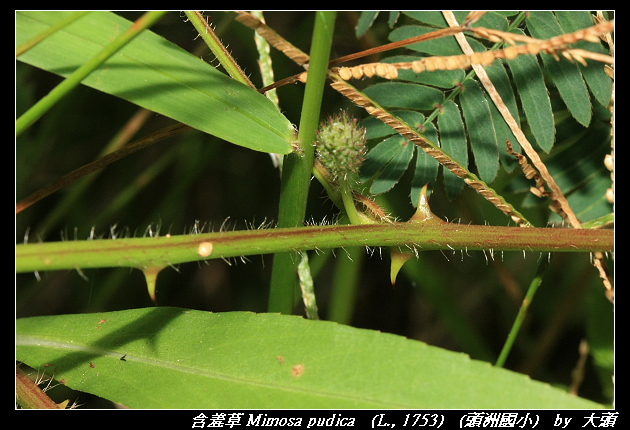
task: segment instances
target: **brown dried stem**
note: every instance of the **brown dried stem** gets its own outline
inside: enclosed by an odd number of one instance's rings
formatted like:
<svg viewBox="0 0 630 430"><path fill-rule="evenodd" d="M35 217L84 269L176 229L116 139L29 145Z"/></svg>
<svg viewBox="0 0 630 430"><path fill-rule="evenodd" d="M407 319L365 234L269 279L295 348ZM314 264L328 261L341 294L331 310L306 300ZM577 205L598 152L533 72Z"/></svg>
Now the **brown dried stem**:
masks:
<svg viewBox="0 0 630 430"><path fill-rule="evenodd" d="M530 188L530 192L538 197L547 197L551 199L552 203L549 207L551 210L558 214L564 219L566 219L566 215L556 200L553 200L553 193L545 189L546 182L545 181L534 167L529 164L526 157L521 154L514 152L511 144L508 139L506 139L507 153L517 158L520 166L527 179L534 179L536 185Z"/></svg>
<svg viewBox="0 0 630 430"><path fill-rule="evenodd" d="M234 19L248 27L253 29L276 49L283 53L297 64L303 66L307 64L310 56L294 46L279 35L272 29L252 14L244 11L237 11L238 16Z"/></svg>
<svg viewBox="0 0 630 430"><path fill-rule="evenodd" d="M520 55L535 55L541 52L535 44L512 46L501 50L489 51L450 56L433 56L410 62L386 63L370 63L349 67L333 68L343 80L358 79L375 75L387 79L397 79L399 69L413 70L415 74L426 71L466 69L472 66L487 66L491 64L497 59L513 59ZM568 49L560 51L567 59L577 61L586 66L585 58L608 63L614 62L613 58L607 55L595 53L580 49Z"/></svg>
<svg viewBox="0 0 630 430"><path fill-rule="evenodd" d="M565 50L568 45L584 40L593 43L599 43L601 35L608 33L614 29L614 20L599 23L593 26L570 33L560 35L546 40L542 40L526 36L480 27L469 29L475 36L485 38L493 42L505 41L513 47L522 50L534 51L543 52L554 56L558 60L557 52ZM600 61L612 63L614 61L612 57L604 55L594 57ZM516 45L516 41L525 43L525 45ZM570 51L589 52L581 50L568 50Z"/></svg>

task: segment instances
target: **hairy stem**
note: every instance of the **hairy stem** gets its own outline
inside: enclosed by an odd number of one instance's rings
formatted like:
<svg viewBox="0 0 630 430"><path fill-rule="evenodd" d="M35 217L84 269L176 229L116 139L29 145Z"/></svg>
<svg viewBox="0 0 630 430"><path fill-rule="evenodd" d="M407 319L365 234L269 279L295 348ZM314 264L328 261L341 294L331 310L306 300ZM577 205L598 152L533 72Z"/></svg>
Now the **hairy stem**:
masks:
<svg viewBox="0 0 630 430"><path fill-rule="evenodd" d="M206 20L201 12L197 11L185 11L185 14L221 64L231 77L255 89L255 87L247 76L236 62L215 33L211 26Z"/></svg>
<svg viewBox="0 0 630 430"><path fill-rule="evenodd" d="M525 228L465 225L446 223L433 224L390 223L382 224L279 228L264 230L222 232L192 235L104 240L71 241L16 245L16 272L106 267L134 267L142 269L155 266L164 266L206 259L225 258L274 253L285 253L318 249L358 246L363 247L383 247L394 246L409 247L418 251L435 250L482 250L532 252L608 252L614 249L614 231L606 229Z"/></svg>
<svg viewBox="0 0 630 430"><path fill-rule="evenodd" d="M57 404L46 394L42 390L38 385L34 382L16 365L16 400L20 407L26 409L64 409L67 402L61 404Z"/></svg>

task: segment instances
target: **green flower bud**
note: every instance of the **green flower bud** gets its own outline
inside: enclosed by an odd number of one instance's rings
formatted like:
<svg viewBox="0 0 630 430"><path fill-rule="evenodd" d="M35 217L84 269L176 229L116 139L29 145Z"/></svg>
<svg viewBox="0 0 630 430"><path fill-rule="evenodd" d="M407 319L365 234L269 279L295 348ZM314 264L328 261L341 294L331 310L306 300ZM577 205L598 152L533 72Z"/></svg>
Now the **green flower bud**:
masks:
<svg viewBox="0 0 630 430"><path fill-rule="evenodd" d="M334 115L320 125L315 144L319 159L332 175L335 181L347 181L351 183L358 182L358 175L359 169L364 160L367 151L366 140L366 129L357 125L357 120L349 118L344 110L341 116Z"/></svg>

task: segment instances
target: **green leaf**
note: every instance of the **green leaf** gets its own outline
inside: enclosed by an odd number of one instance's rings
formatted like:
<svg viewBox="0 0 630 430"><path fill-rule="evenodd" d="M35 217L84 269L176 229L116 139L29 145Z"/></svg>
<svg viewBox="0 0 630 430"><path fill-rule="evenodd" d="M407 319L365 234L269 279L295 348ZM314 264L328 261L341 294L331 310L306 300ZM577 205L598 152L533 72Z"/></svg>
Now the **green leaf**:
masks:
<svg viewBox="0 0 630 430"><path fill-rule="evenodd" d="M374 21L377 17L380 11L362 11L359 17L358 23L355 28L355 34L357 38L362 37L369 29L372 25Z"/></svg>
<svg viewBox="0 0 630 430"><path fill-rule="evenodd" d="M36 369L55 368L55 377L71 388L91 393L133 408L240 408L579 408L590 409L602 406L573 396L523 375L492 367L489 363L472 360L465 355L444 350L395 335L355 328L324 321L311 321L295 316L233 312L216 314L179 308L158 307L112 312L26 318L16 321L16 359Z"/></svg>
<svg viewBox="0 0 630 430"><path fill-rule="evenodd" d="M397 134L395 130L373 117L369 117L362 121L362 126L366 127L368 139L372 139L392 136L375 145L368 154L360 172L360 180L364 183L372 181L370 191L377 194L390 190L401 178L408 166L414 152L413 145L409 145L407 140ZM396 111L395 114L404 121L414 127L421 129L425 120L421 113L413 111ZM429 165L433 166L432 162L428 160ZM421 183L420 188L427 182Z"/></svg>
<svg viewBox="0 0 630 430"><path fill-rule="evenodd" d="M400 12L398 11L390 11L389 13L388 20L388 24L390 28L393 28L397 21L399 16L400 16Z"/></svg>
<svg viewBox="0 0 630 430"><path fill-rule="evenodd" d="M612 212L612 206L605 197L606 189L611 187L610 172L604 167L604 158L610 151L610 128L600 123L592 126L579 136L578 140L565 150L553 152L545 163L549 172L553 177L567 199L571 207L580 221L585 222Z"/></svg>
<svg viewBox="0 0 630 430"><path fill-rule="evenodd" d="M588 91L577 65L560 56L558 61L554 57L548 54L540 53L541 57L570 113L581 124L586 127L590 123L592 110ZM527 19L528 29L533 37L540 39L548 39L562 34L562 30L555 17L551 12L537 11L532 11Z"/></svg>
<svg viewBox="0 0 630 430"><path fill-rule="evenodd" d="M154 33L146 31L133 41L83 81L85 85L116 96L241 146L263 152L288 153L292 151L291 141L295 138L292 125L265 96L223 74L210 65ZM133 24L110 12L92 12L49 37L21 56L18 60L62 76L66 77L97 53L117 35ZM72 12L17 12L16 17L16 46L64 18Z"/></svg>
<svg viewBox="0 0 630 430"><path fill-rule="evenodd" d="M520 128L520 120L518 108L515 95L509 78L504 65L503 61L496 61L491 65L485 67L486 72L505 105ZM517 163L513 156L507 154L505 139L508 139L512 145L514 151L520 153L520 145L500 113L494 103L490 103L490 107L495 128L501 163L507 172L511 172Z"/></svg>
<svg viewBox="0 0 630 430"><path fill-rule="evenodd" d="M549 96L544 81L543 75L541 71L536 57L527 55L521 55L514 59L507 62L513 77L529 127L539 147L548 153L552 149L555 137L555 126ZM514 34L524 35L523 31L517 30L513 30Z"/></svg>
<svg viewBox="0 0 630 430"><path fill-rule="evenodd" d="M466 167L468 164L468 152L466 135L460 112L454 102L448 101L443 106L442 112L438 115L438 126L440 131L441 145L444 151L457 161ZM464 185L463 179L458 177L446 169L443 169L444 181L446 194L449 200L452 200L459 195Z"/></svg>
<svg viewBox="0 0 630 430"><path fill-rule="evenodd" d="M404 14L421 22L440 27L447 27L448 25L442 13L438 11L404 11ZM508 25L506 18L499 13L495 12L486 12L480 19L473 24L473 27L482 27L505 31ZM458 23L461 25L469 13L469 11L453 11L454 15Z"/></svg>
<svg viewBox="0 0 630 430"><path fill-rule="evenodd" d="M411 184L411 190L410 195L413 208L418 206L421 190L424 186L424 185L428 183L431 189L435 182L440 164L436 159L428 155L425 151L418 147L416 152L417 152L415 171L414 177ZM425 129L422 131L425 137L439 146L439 140L437 131L433 123L429 122L424 125Z"/></svg>
<svg viewBox="0 0 630 430"><path fill-rule="evenodd" d="M399 147L398 151L382 171L378 178L373 184L370 189L371 193L378 194L383 193L389 190L398 183L407 169L414 153L414 145L406 139L394 137L394 145L398 145Z"/></svg>
<svg viewBox="0 0 630 430"><path fill-rule="evenodd" d="M399 141L400 142L405 139L400 136L392 136L379 143L369 151L363 164L361 167L360 176L361 182L365 182L370 180L395 156L400 149Z"/></svg>
<svg viewBox="0 0 630 430"><path fill-rule="evenodd" d="M400 179L406 170L413 155L414 146L406 139L398 135L386 139L375 147L368 153L364 165L361 170L361 181L365 182L378 174L369 190L376 195L390 190Z"/></svg>
<svg viewBox="0 0 630 430"><path fill-rule="evenodd" d="M406 83L396 82L387 82L373 85L365 89L364 94L384 107L395 107L404 109L423 110L431 110L444 101L444 94L440 91L430 87Z"/></svg>
<svg viewBox="0 0 630 430"><path fill-rule="evenodd" d="M374 117L370 116L361 121L361 126L366 128L366 136L367 140L381 138L397 134L395 130L391 127ZM413 111L396 111L395 114L397 116L407 123L420 130L425 119L421 113Z"/></svg>
<svg viewBox="0 0 630 430"><path fill-rule="evenodd" d="M506 18L503 14L491 11L487 11L487 12L471 26L476 27L482 27L502 31L507 31L508 27L508 22ZM454 12L454 14L457 19L460 26L469 12L464 10L464 12L460 11L461 12Z"/></svg>
<svg viewBox="0 0 630 430"><path fill-rule="evenodd" d="M448 26L448 24L440 11L403 11L403 15L404 14L422 23L424 23L439 27L444 27Z"/></svg>
<svg viewBox="0 0 630 430"><path fill-rule="evenodd" d="M491 183L495 179L499 166L499 162L497 141L491 114L487 100L478 83L472 79L464 80L462 91L459 96L471 146L480 178L487 183Z"/></svg>
<svg viewBox="0 0 630 430"><path fill-rule="evenodd" d="M610 153L610 129L608 125L609 115L605 108L601 107L595 111L595 117L589 129L583 129L579 124L569 117L571 123L559 128L559 141L556 145L556 149L545 159L545 165L562 191L579 220L584 223L608 214L613 211L613 206L606 199L606 190L611 187L610 172L605 168L604 163L605 156ZM523 207L546 206L550 203L548 199L540 199L527 191L533 182L521 176L514 178L506 189L512 192L528 192L526 196L522 203ZM550 222L560 221L560 217L552 212ZM568 130L562 130L566 126Z"/></svg>
<svg viewBox="0 0 630 430"><path fill-rule="evenodd" d="M578 63L576 63L595 98L604 106L608 105L610 101L612 90L612 79L606 74L604 63L599 62L587 59L588 68ZM593 18L590 12L586 11L556 11L555 14L562 28L564 33L570 33L594 25ZM608 53L601 43L597 44L584 41L578 41L572 45L573 47L603 54Z"/></svg>
<svg viewBox="0 0 630 430"><path fill-rule="evenodd" d="M406 46L407 49L435 56L440 56L461 55L462 51L454 36L449 36L436 39L414 43ZM405 39L422 35L435 31L435 28L419 26L403 26L395 29L390 33L389 38L392 42L400 41ZM487 49L478 41L472 38L466 37L467 40L475 52L482 52Z"/></svg>

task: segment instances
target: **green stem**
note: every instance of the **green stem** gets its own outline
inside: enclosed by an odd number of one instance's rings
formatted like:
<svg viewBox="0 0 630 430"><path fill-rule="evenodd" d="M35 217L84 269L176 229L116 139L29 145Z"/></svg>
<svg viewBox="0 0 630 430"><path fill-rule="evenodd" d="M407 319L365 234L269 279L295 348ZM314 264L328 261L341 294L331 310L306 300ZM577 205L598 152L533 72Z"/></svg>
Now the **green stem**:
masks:
<svg viewBox="0 0 630 430"><path fill-rule="evenodd" d="M304 220L307 199L313 165L314 150L313 146L320 115L321 103L329 58L335 19L335 12L317 12L311 49L308 80L306 84L300 123L298 149L285 157L283 166L278 219L278 227L295 227ZM296 271L299 258L295 253L282 253L274 256L268 308L269 312L293 313L293 294L297 280Z"/></svg>
<svg viewBox="0 0 630 430"><path fill-rule="evenodd" d="M354 199L352 195L352 191L347 181L341 180L340 183L340 189L344 207L346 213L349 219L351 224L356 225L363 224L359 217L356 208L354 204Z"/></svg>
<svg viewBox="0 0 630 430"><path fill-rule="evenodd" d="M142 269L147 267L164 266L206 259L239 257L243 256L296 251L358 246L380 247L405 246L416 247L419 251L434 250L481 250L531 252L605 252L614 250L614 231L606 229L530 228L463 225L449 223L429 224L405 223L390 224L338 225L222 232L192 235L104 240L70 241L16 245L16 272L22 272L104 267L134 267ZM212 252L207 256L208 244L212 244ZM296 258L295 266L300 261Z"/></svg>
<svg viewBox="0 0 630 430"><path fill-rule="evenodd" d="M496 362L495 367L503 367L508 355L515 340L536 292L542 281L542 277L548 265L548 258L542 258L540 262L535 276L529 286L526 296L523 301L521 307L510 331L508 337Z"/></svg>
<svg viewBox="0 0 630 430"><path fill-rule="evenodd" d="M113 55L120 50L142 32L153 24L163 16L166 12L162 11L152 11L145 14L132 24L133 25L111 43L103 48L99 53L79 68L27 111L16 122L16 137L20 134L34 123L65 95L77 86L91 73L98 68Z"/></svg>

